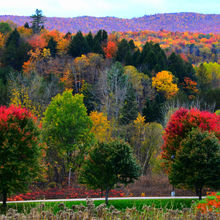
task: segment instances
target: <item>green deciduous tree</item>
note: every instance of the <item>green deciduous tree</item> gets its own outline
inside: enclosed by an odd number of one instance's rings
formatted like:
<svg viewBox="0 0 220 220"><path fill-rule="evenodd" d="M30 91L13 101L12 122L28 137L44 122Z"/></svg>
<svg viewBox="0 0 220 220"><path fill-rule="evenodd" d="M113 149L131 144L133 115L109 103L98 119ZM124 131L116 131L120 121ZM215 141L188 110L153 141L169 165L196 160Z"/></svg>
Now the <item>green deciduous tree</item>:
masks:
<svg viewBox="0 0 220 220"><path fill-rule="evenodd" d="M181 143L181 146L176 155L169 174L170 183L180 187L183 186L195 190L200 200L202 197L202 190L204 186L209 187L216 189L220 189L220 143L215 134L211 133L207 131L202 131L198 129L193 129L188 135Z"/></svg>
<svg viewBox="0 0 220 220"><path fill-rule="evenodd" d="M44 138L48 145L48 151L51 156L50 152L57 152L58 156L64 158L67 168L69 168L69 176L71 173L71 169L75 169L79 166L82 161L85 154L88 146L92 141L92 136L90 132L92 126L92 122L87 114L87 110L83 103L83 95L77 94L73 96L71 90L65 91L62 95L60 94L53 98L45 113L45 116L43 120Z"/></svg>
<svg viewBox="0 0 220 220"><path fill-rule="evenodd" d="M4 34L5 34L11 31L12 30L10 26L7 22L0 22L0 32Z"/></svg>
<svg viewBox="0 0 220 220"><path fill-rule="evenodd" d="M3 204L6 207L7 196L12 193L16 193L21 192L27 188L29 183L39 174L40 170L40 161L41 149L39 141L39 130L34 120L29 112L25 109L19 107L11 106L7 108L3 105L0 109L0 173L0 192L2 196Z"/></svg>
<svg viewBox="0 0 220 220"><path fill-rule="evenodd" d="M108 197L109 191L115 187L115 185L120 183L125 185L132 182L140 176L140 168L137 164L132 154L130 146L123 142L115 141L108 143L100 143L92 148L80 171L80 182L92 188L97 189L105 190L106 192L105 197L107 205L108 201Z"/></svg>

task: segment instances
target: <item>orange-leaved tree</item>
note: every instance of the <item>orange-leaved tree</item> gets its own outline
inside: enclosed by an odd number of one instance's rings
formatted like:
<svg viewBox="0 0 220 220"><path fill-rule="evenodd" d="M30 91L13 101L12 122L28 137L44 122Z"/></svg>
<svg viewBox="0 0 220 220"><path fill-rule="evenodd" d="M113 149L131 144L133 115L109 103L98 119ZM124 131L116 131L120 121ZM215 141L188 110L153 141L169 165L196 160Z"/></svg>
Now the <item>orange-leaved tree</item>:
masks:
<svg viewBox="0 0 220 220"><path fill-rule="evenodd" d="M104 49L105 54L106 58L111 58L115 57L117 51L117 47L116 43L112 41L108 41L107 45Z"/></svg>

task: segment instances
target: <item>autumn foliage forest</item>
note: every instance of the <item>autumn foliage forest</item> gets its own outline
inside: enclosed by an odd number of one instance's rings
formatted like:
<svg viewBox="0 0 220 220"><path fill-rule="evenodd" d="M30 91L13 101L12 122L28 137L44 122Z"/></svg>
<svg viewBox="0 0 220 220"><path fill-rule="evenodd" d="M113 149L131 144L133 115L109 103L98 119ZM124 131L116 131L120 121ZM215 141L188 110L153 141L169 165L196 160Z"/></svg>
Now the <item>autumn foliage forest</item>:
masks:
<svg viewBox="0 0 220 220"><path fill-rule="evenodd" d="M134 155L142 169L141 178L134 184L123 190L124 195L138 195L145 193L152 195L169 195L171 187L160 163L166 153L161 156L162 136L165 128L172 114L179 108L205 110L219 115L220 103L220 34L207 31L208 33L169 31L162 28L156 31L150 30L137 30L112 32L103 30L79 31L73 33L50 30L41 23L38 27L29 21L19 25L9 20L0 22L0 105L24 107L33 114L40 128L46 130L47 138L43 137L46 141L43 152L44 156L43 178L34 182L32 188L48 189L52 188L59 189L68 184L72 187L77 186L78 171L82 158L76 161L63 157L64 151L60 151L55 145L62 142L54 137L53 142L45 126L50 115L50 111L53 112L51 101L56 97L61 103L63 91L70 91L77 99L79 103L81 99L89 117L88 122L83 121L90 129L87 134L87 140L91 133L94 138L90 140L108 143L116 139L125 140L132 147ZM182 195L188 193L184 191L177 191ZM153 189L156 181L159 188ZM121 191L114 193L120 196ZM57 130L57 135L63 131ZM214 119L219 123L219 118ZM149 187L154 190L149 192ZM61 122L57 118L57 123Z"/></svg>

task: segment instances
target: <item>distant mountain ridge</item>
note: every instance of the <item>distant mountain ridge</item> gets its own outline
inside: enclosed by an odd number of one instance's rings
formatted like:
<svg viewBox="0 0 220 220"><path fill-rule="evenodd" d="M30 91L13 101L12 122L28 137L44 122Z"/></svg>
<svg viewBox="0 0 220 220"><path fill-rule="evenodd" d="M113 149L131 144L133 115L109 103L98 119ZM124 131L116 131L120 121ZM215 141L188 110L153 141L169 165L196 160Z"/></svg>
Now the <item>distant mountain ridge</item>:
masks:
<svg viewBox="0 0 220 220"><path fill-rule="evenodd" d="M89 31L96 32L100 29L105 29L107 32L118 31L124 32L129 31L133 32L147 30L158 31L162 29L174 32L176 31L183 32L187 31L192 32L207 33L220 33L220 14L210 14L188 13L168 13L151 15L147 15L140 17L130 19L126 19L114 17L97 17L85 16L69 18L51 17L47 17L47 21L45 23L45 28L50 29L48 30L56 29L62 32L66 33L68 32L75 33L79 30L87 34ZM0 15L0 20L7 21L5 20L10 20L20 26L27 22L31 21L30 17L24 16Z"/></svg>

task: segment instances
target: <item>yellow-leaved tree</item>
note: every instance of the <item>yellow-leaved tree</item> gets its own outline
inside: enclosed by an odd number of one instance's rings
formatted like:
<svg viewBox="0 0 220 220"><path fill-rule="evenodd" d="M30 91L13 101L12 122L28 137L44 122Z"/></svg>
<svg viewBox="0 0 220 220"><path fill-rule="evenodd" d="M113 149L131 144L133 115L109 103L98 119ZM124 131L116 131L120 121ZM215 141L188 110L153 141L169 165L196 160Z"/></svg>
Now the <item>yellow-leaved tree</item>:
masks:
<svg viewBox="0 0 220 220"><path fill-rule="evenodd" d="M20 107L28 109L31 113L39 118L41 118L42 114L42 110L40 105L38 105L34 104L32 100L30 98L28 92L28 88L24 87L22 88L14 88L11 90L10 99L10 104L12 104L16 106L20 106Z"/></svg>
<svg viewBox="0 0 220 220"><path fill-rule="evenodd" d="M179 89L178 90L177 84L176 84L173 82L174 78L171 72L167 71L160 71L162 72L158 72L155 77L152 77L152 86L159 92L163 93L167 99L168 99L176 95L177 94Z"/></svg>
<svg viewBox="0 0 220 220"><path fill-rule="evenodd" d="M109 120L108 122L107 116L104 115L104 113L95 111L94 111L90 113L90 118L93 124L91 131L94 134L97 141L102 142L108 142L112 141L112 137L111 136L112 130L111 125Z"/></svg>

